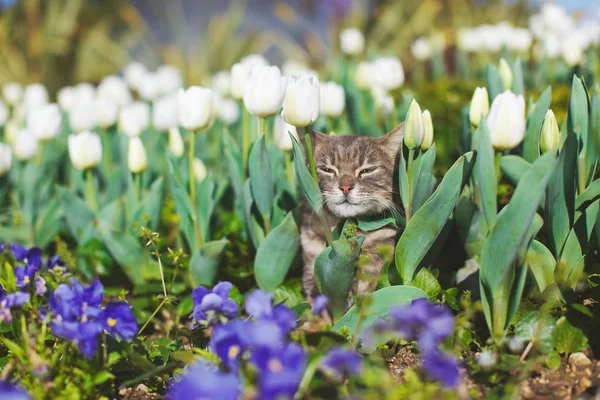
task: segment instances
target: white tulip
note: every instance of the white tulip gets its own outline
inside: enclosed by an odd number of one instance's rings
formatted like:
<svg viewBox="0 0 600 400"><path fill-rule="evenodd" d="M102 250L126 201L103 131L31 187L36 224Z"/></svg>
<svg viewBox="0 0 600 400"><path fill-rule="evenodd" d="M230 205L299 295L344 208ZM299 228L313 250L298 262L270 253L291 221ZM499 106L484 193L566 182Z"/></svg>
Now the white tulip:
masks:
<svg viewBox="0 0 600 400"><path fill-rule="evenodd" d="M429 110L423 110L423 123L424 135L423 140L421 144L421 149L425 150L429 149L433 144L434 132L431 114L430 114Z"/></svg>
<svg viewBox="0 0 600 400"><path fill-rule="evenodd" d="M180 89L178 93L178 108L179 124L189 131L198 131L207 128L210 123L213 116L213 93L212 89L205 88L197 86L192 86L186 90Z"/></svg>
<svg viewBox="0 0 600 400"><path fill-rule="evenodd" d="M544 37L543 45L545 54L548 58L553 59L557 58L561 53L561 46L560 39L556 35L552 34Z"/></svg>
<svg viewBox="0 0 600 400"><path fill-rule="evenodd" d="M513 80L513 74L511 68L506 60L507 59L501 58L499 64L499 69L500 75L504 85L504 88L509 90L512 88Z"/></svg>
<svg viewBox="0 0 600 400"><path fill-rule="evenodd" d="M281 150L285 152L290 152L293 150L293 146L292 141L289 135L290 133L299 141L297 132L296 127L287 123L280 116L276 116L274 124L274 138L276 146Z"/></svg>
<svg viewBox="0 0 600 400"><path fill-rule="evenodd" d="M169 129L168 145L171 152L177 157L183 156L184 152L184 143L178 127L173 127Z"/></svg>
<svg viewBox="0 0 600 400"><path fill-rule="evenodd" d="M317 78L313 76L308 77L304 76L292 75L289 80L287 86L283 103L283 109L282 116L285 121L297 127L305 127L311 124L318 118L320 110L320 97L319 82Z"/></svg>
<svg viewBox="0 0 600 400"><path fill-rule="evenodd" d="M181 73L179 69L173 66L167 65L161 65L156 71L156 79L158 83L159 93L165 95L172 94L178 91L183 85L183 79Z"/></svg>
<svg viewBox="0 0 600 400"><path fill-rule="evenodd" d="M38 140L29 130L25 129L21 129L18 133L15 139L14 146L14 155L17 160L21 161L25 161L30 160L37 154L38 148Z"/></svg>
<svg viewBox="0 0 600 400"><path fill-rule="evenodd" d="M334 82L325 82L320 85L320 112L329 117L339 117L343 113L345 105L345 95L344 88Z"/></svg>
<svg viewBox="0 0 600 400"><path fill-rule="evenodd" d="M509 50L515 51L521 53L528 52L531 46L533 39L532 34L527 29L523 28L514 28L512 34L506 43Z"/></svg>
<svg viewBox="0 0 600 400"><path fill-rule="evenodd" d="M483 50L491 53L495 53L499 52L502 48L504 44L503 38L498 30L495 26L486 24L479 26L476 30L477 34L479 37L481 46L480 50Z"/></svg>
<svg viewBox="0 0 600 400"><path fill-rule="evenodd" d="M138 93L142 99L147 101L151 101L157 98L160 94L160 84L157 73L153 72L148 72L144 74L144 75L142 80L137 88Z"/></svg>
<svg viewBox="0 0 600 400"><path fill-rule="evenodd" d="M493 146L498 151L508 150L514 148L522 142L525 132L525 103L522 95L518 96L508 90L497 96L492 103L490 112L487 118L487 121Z"/></svg>
<svg viewBox="0 0 600 400"><path fill-rule="evenodd" d="M233 124L239 120L240 114L240 110L238 104L235 100L229 99L221 99L218 104L217 109L217 114L218 118L226 124L229 125Z"/></svg>
<svg viewBox="0 0 600 400"><path fill-rule="evenodd" d="M412 43L411 47L411 51L416 60L423 61L428 60L433 54L433 50L430 41L427 37L419 37Z"/></svg>
<svg viewBox="0 0 600 400"><path fill-rule="evenodd" d="M73 105L68 114L69 122L72 133L76 133L93 129L97 123L96 100L91 101L78 102Z"/></svg>
<svg viewBox="0 0 600 400"><path fill-rule="evenodd" d="M61 127L62 115L58 105L54 103L42 105L28 110L26 124L28 131L40 141L48 141L58 136Z"/></svg>
<svg viewBox="0 0 600 400"><path fill-rule="evenodd" d="M84 131L80 133L69 135L68 142L68 150L70 158L75 168L79 170L85 170L98 166L102 158L102 145L100 137L95 133L88 131Z"/></svg>
<svg viewBox="0 0 600 400"><path fill-rule="evenodd" d="M23 98L23 89L22 85L16 82L7 82L3 87L3 96L6 101L9 105L15 105L20 102Z"/></svg>
<svg viewBox="0 0 600 400"><path fill-rule="evenodd" d="M10 146L4 143L0 143L0 176L7 174L11 167L12 161L12 152Z"/></svg>
<svg viewBox="0 0 600 400"><path fill-rule="evenodd" d="M21 129L22 125L20 121L13 119L6 121L6 123L4 129L4 139L5 139L7 143L14 144L18 135L18 134Z"/></svg>
<svg viewBox="0 0 600 400"><path fill-rule="evenodd" d="M249 67L239 63L237 63L232 66L231 71L231 80L230 84L231 88L231 93L232 97L238 100L242 100L243 98L244 88L250 72L250 68Z"/></svg>
<svg viewBox="0 0 600 400"><path fill-rule="evenodd" d="M25 122L27 115L28 108L24 105L26 104L21 103L14 106L13 111L12 119L19 122ZM46 104L48 103L44 103L42 104Z"/></svg>
<svg viewBox="0 0 600 400"><path fill-rule="evenodd" d="M119 114L118 126L120 131L131 137L139 136L149 125L150 115L149 117L150 112L149 107L146 103L136 101L122 108Z"/></svg>
<svg viewBox="0 0 600 400"><path fill-rule="evenodd" d="M94 104L96 97L96 89L92 84L88 83L80 83L75 86L75 104Z"/></svg>
<svg viewBox="0 0 600 400"><path fill-rule="evenodd" d="M95 104L96 120L99 126L104 129L108 128L112 126L116 123L118 116L119 111L119 107L117 103L110 99L102 97L98 97Z"/></svg>
<svg viewBox="0 0 600 400"><path fill-rule="evenodd" d="M111 101L121 107L128 104L132 101L132 97L126 82L120 77L113 75L111 75L104 78L98 87L97 92L97 96L100 98Z"/></svg>
<svg viewBox="0 0 600 400"><path fill-rule="evenodd" d="M481 38L480 38L476 29L468 28L463 28L458 31L457 38L457 44L459 49L463 51L468 53L472 53L480 51L482 43Z"/></svg>
<svg viewBox="0 0 600 400"><path fill-rule="evenodd" d="M219 93L223 96L231 96L231 75L229 71L220 71L214 75L212 79L213 87L215 91Z"/></svg>
<svg viewBox="0 0 600 400"><path fill-rule="evenodd" d="M57 101L59 105L62 110L67 112L73 107L76 102L76 95L74 87L67 86L59 90L57 96Z"/></svg>
<svg viewBox="0 0 600 400"><path fill-rule="evenodd" d="M558 125L554 114L552 110L548 110L545 117L542 127L539 140L541 149L543 153L551 151L555 151L559 148L560 144L560 133Z"/></svg>
<svg viewBox="0 0 600 400"><path fill-rule="evenodd" d="M131 89L138 90L138 88L141 84L145 76L148 71L146 67L142 64L138 62L135 62L128 64L124 71L124 76L125 80Z"/></svg>
<svg viewBox="0 0 600 400"><path fill-rule="evenodd" d="M403 140L408 149L413 150L421 146L423 142L425 133L424 126L424 121L423 114L419 105L414 98L411 103L406 117L404 135Z"/></svg>
<svg viewBox="0 0 600 400"><path fill-rule="evenodd" d="M566 64L570 67L574 67L580 64L584 61L585 57L584 49L581 47L569 41L569 42L562 45L561 55Z"/></svg>
<svg viewBox="0 0 600 400"><path fill-rule="evenodd" d="M469 113L470 121L472 125L477 127L481 122L482 117L484 118L488 115L489 111L489 98L487 90L485 87L479 87L475 89L471 102Z"/></svg>
<svg viewBox="0 0 600 400"><path fill-rule="evenodd" d="M128 154L128 167L131 172L135 174L140 173L146 170L147 166L147 158L145 149L142 140L138 137L132 137L129 139Z"/></svg>
<svg viewBox="0 0 600 400"><path fill-rule="evenodd" d="M372 77L372 63L364 61L357 64L354 77L356 83L359 88L365 90L371 88L371 84L373 80Z"/></svg>
<svg viewBox="0 0 600 400"><path fill-rule="evenodd" d="M395 57L383 57L378 59L377 59L372 63L371 70L372 84L386 90L394 90L399 88L404 82L405 77L402 65L399 59Z"/></svg>
<svg viewBox="0 0 600 400"><path fill-rule="evenodd" d="M258 67L264 67L269 65L268 61L267 61L263 55L259 54L252 54L243 58L240 62L242 64L251 68Z"/></svg>
<svg viewBox="0 0 600 400"><path fill-rule="evenodd" d="M394 110L395 106L395 102L393 97L385 94L374 96L375 104L376 109L380 111L386 119Z"/></svg>
<svg viewBox="0 0 600 400"><path fill-rule="evenodd" d="M287 60L282 67L282 73L285 75L305 75L310 76L312 75L318 78L318 73L309 67L304 63L293 60Z"/></svg>
<svg viewBox="0 0 600 400"><path fill-rule="evenodd" d="M39 106L48 103L48 93L46 88L42 84L37 83L26 86L24 93L23 101L26 108L29 108Z"/></svg>
<svg viewBox="0 0 600 400"><path fill-rule="evenodd" d="M155 128L160 131L167 131L172 128L178 126L178 99L176 94L170 94L154 101L152 109L152 123Z"/></svg>
<svg viewBox="0 0 600 400"><path fill-rule="evenodd" d="M345 30L340 33L340 45L342 52L348 55L355 56L360 54L363 52L365 45L365 39L363 33L359 30L355 28L351 28Z"/></svg>
<svg viewBox="0 0 600 400"><path fill-rule="evenodd" d="M205 165L204 164L199 158L195 158L193 164L193 169L195 178L197 182L201 182L207 177L208 173L208 172Z"/></svg>
<svg viewBox="0 0 600 400"><path fill-rule="evenodd" d="M9 110L7 106L0 100L0 126L4 126L6 123L8 119L9 115Z"/></svg>
<svg viewBox="0 0 600 400"><path fill-rule="evenodd" d="M275 66L269 66L254 69L248 79L245 86L243 99L246 109L253 115L264 118L275 115L280 111L283 100L284 87L281 73L279 68Z"/></svg>

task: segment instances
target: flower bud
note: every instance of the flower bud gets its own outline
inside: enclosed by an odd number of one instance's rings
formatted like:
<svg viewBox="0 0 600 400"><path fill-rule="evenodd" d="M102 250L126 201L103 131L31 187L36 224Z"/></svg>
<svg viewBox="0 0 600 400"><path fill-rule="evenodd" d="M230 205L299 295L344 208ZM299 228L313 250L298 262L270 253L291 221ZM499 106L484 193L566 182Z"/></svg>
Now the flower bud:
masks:
<svg viewBox="0 0 600 400"><path fill-rule="evenodd" d="M231 99L226 99L220 98L217 109L217 114L218 118L226 124L229 125L233 124L239 120L240 114L240 110L238 105L236 101Z"/></svg>
<svg viewBox="0 0 600 400"><path fill-rule="evenodd" d="M158 84L158 88L159 94L166 95L172 94L177 92L183 85L183 79L181 73L179 69L173 66L167 65L163 65L158 67L156 71L156 79Z"/></svg>
<svg viewBox="0 0 600 400"><path fill-rule="evenodd" d="M231 80L230 84L231 94L234 99L243 100L244 88L250 72L250 67L237 63L232 66L231 73Z"/></svg>
<svg viewBox="0 0 600 400"><path fill-rule="evenodd" d="M371 70L371 83L387 91L398 89L404 82L405 77L404 74L403 67L400 61L397 57L383 57L378 59L377 59L372 63Z"/></svg>
<svg viewBox="0 0 600 400"><path fill-rule="evenodd" d="M509 150L514 148L521 143L525 134L525 103L522 95L518 96L508 90L494 98L490 112L487 118L487 122L490 132L492 144L497 151Z"/></svg>
<svg viewBox="0 0 600 400"><path fill-rule="evenodd" d="M138 90L138 86L139 88L143 82L145 75L148 71L146 67L142 64L138 62L133 62L126 66L124 73L125 80L131 89Z"/></svg>
<svg viewBox="0 0 600 400"><path fill-rule="evenodd" d="M15 105L19 103L23 98L23 87L19 83L15 82L7 82L3 87L3 94L4 98L9 105Z"/></svg>
<svg viewBox="0 0 600 400"><path fill-rule="evenodd" d="M138 136L149 126L149 106L145 103L137 101L122 108L119 114L119 119L118 123L119 131L124 133L130 137Z"/></svg>
<svg viewBox="0 0 600 400"><path fill-rule="evenodd" d="M4 143L0 143L0 176L7 174L11 167L12 161L12 152L10 146Z"/></svg>
<svg viewBox="0 0 600 400"><path fill-rule="evenodd" d="M25 161L30 160L37 154L38 148L38 141L36 137L27 129L21 129L18 133L14 145L14 155L17 160L21 161Z"/></svg>
<svg viewBox="0 0 600 400"><path fill-rule="evenodd" d="M114 125L117 121L119 108L118 104L111 100L107 98L98 97L95 104L96 118L95 118L99 126L104 129L108 128Z"/></svg>
<svg viewBox="0 0 600 400"><path fill-rule="evenodd" d="M282 118L288 123L297 127L305 127L311 124L318 118L320 110L320 99L319 82L317 78L313 76L308 77L300 75L291 75L286 88L283 104Z"/></svg>
<svg viewBox="0 0 600 400"><path fill-rule="evenodd" d="M363 33L359 30L355 28L351 28L345 30L341 32L340 37L340 45L342 52L348 55L355 56L361 54L364 49L365 43L365 39Z"/></svg>
<svg viewBox="0 0 600 400"><path fill-rule="evenodd" d="M168 145L170 150L175 156L179 158L179 157L183 156L184 152L184 143L178 127L173 127L169 129Z"/></svg>
<svg viewBox="0 0 600 400"><path fill-rule="evenodd" d="M91 104L93 105L96 99L96 89L92 84L84 82L78 84L74 87L75 91L75 105L80 104Z"/></svg>
<svg viewBox="0 0 600 400"><path fill-rule="evenodd" d="M560 136L559 128L554 114L552 110L548 110L547 112L542 126L540 140L540 147L542 152L545 153L552 151L555 151L559 148Z"/></svg>
<svg viewBox="0 0 600 400"><path fill-rule="evenodd" d="M215 90L223 96L231 96L231 76L229 71L219 71L214 75L212 79L213 85L214 90Z"/></svg>
<svg viewBox="0 0 600 400"><path fill-rule="evenodd" d="M46 88L42 84L37 83L29 85L25 88L24 94L23 101L26 108L34 107L42 105L48 103L48 93Z"/></svg>
<svg viewBox="0 0 600 400"><path fill-rule="evenodd" d="M178 98L176 94L171 94L154 101L152 111L152 119L154 128L160 131L167 131L173 127L177 127L179 123L178 116Z"/></svg>
<svg viewBox="0 0 600 400"><path fill-rule="evenodd" d="M111 101L121 107L131 103L132 97L126 82L118 76L111 75L104 78L98 87L97 92L97 97L103 99Z"/></svg>
<svg viewBox="0 0 600 400"><path fill-rule="evenodd" d="M343 113L345 105L345 97L344 88L334 82L326 82L320 85L320 105L321 107L320 112L329 117L339 117Z"/></svg>
<svg viewBox="0 0 600 400"><path fill-rule="evenodd" d="M425 37L419 37L412 43L411 47L411 51L416 60L423 61L427 60L432 57L433 53L433 49L432 44L429 38Z"/></svg>
<svg viewBox="0 0 600 400"><path fill-rule="evenodd" d="M6 122L4 129L4 139L5 139L7 143L14 144L18 135L18 134L21 129L21 122L18 121L14 119L11 119Z"/></svg>
<svg viewBox="0 0 600 400"><path fill-rule="evenodd" d="M74 167L79 170L83 170L96 167L100 162L102 158L102 144L99 135L96 134L89 131L84 131L80 133L69 135L68 142L68 152Z"/></svg>
<svg viewBox="0 0 600 400"><path fill-rule="evenodd" d="M143 77L140 84L137 88L138 93L141 98L146 101L152 101L157 98L160 94L160 89L159 85L158 76L155 72L146 72Z"/></svg>
<svg viewBox="0 0 600 400"><path fill-rule="evenodd" d="M61 126L62 114L57 104L56 103L42 105L28 110L26 122L28 131L32 133L39 141L47 141L56 137L59 133Z"/></svg>
<svg viewBox="0 0 600 400"><path fill-rule="evenodd" d="M59 90L57 96L57 101L60 107L63 111L68 112L74 106L76 99L76 95L74 87L67 86Z"/></svg>
<svg viewBox="0 0 600 400"><path fill-rule="evenodd" d="M423 114L418 103L413 99L410 105L406 118L404 136L404 142L408 149L413 150L421 146L424 139L424 129Z"/></svg>
<svg viewBox="0 0 600 400"><path fill-rule="evenodd" d="M503 58L501 58L499 63L499 67L500 75L504 84L504 88L507 90L511 90L512 89L513 79L513 74L511 69L507 61Z"/></svg>
<svg viewBox="0 0 600 400"><path fill-rule="evenodd" d="M432 120L429 110L425 110L423 113L423 124L424 134L423 141L421 144L421 149L426 150L430 148L433 144L434 132Z"/></svg>
<svg viewBox="0 0 600 400"><path fill-rule="evenodd" d="M357 85L360 89L366 90L371 88L372 78L371 73L372 75L372 63L365 61L358 63L358 64L355 70L354 78Z"/></svg>
<svg viewBox="0 0 600 400"><path fill-rule="evenodd" d="M178 93L178 106L179 124L190 131L198 131L207 128L211 121L213 113L213 93L211 89L196 86L192 86L186 90L180 89Z"/></svg>
<svg viewBox="0 0 600 400"><path fill-rule="evenodd" d="M133 173L140 173L144 171L147 167L147 158L145 149L142 140L138 137L132 137L129 139L128 154L128 166L129 170Z"/></svg>
<svg viewBox="0 0 600 400"><path fill-rule="evenodd" d="M201 182L207 177L208 173L206 168L203 162L199 158L195 158L193 164L193 168L194 174L196 181Z"/></svg>
<svg viewBox="0 0 600 400"><path fill-rule="evenodd" d="M471 124L476 127L481 123L482 117L486 117L489 112L489 99L487 89L484 87L479 87L475 89L471 102L469 114Z"/></svg>
<svg viewBox="0 0 600 400"><path fill-rule="evenodd" d="M280 116L276 116L274 123L274 137L276 146L281 150L285 152L291 152L293 149L293 145L290 137L289 136L290 132L297 140L298 138L296 127L287 123Z"/></svg>
<svg viewBox="0 0 600 400"><path fill-rule="evenodd" d="M256 68L252 71L245 86L243 99L246 109L252 114L259 117L264 118L275 115L280 111L282 106L285 82L282 78L281 73L279 68L275 66L267 66L269 67Z"/></svg>
<svg viewBox="0 0 600 400"><path fill-rule="evenodd" d="M95 100L88 100L84 102L76 102L70 110L68 115L70 127L72 132L75 133L93 129L97 124L96 115L97 117Z"/></svg>

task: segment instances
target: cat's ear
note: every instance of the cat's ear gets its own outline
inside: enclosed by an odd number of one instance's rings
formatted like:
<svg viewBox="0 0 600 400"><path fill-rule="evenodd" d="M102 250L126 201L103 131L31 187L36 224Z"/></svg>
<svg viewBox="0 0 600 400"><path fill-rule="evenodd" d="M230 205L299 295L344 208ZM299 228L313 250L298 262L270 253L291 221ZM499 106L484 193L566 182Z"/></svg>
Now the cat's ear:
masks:
<svg viewBox="0 0 600 400"><path fill-rule="evenodd" d="M310 129L312 143L315 148L319 146L324 144L328 138L328 135L322 133L317 131L311 130Z"/></svg>
<svg viewBox="0 0 600 400"><path fill-rule="evenodd" d="M405 125L404 121L394 129L382 137L377 139L379 143L381 148L388 153L391 158L395 159L397 155L401 150L402 148Z"/></svg>

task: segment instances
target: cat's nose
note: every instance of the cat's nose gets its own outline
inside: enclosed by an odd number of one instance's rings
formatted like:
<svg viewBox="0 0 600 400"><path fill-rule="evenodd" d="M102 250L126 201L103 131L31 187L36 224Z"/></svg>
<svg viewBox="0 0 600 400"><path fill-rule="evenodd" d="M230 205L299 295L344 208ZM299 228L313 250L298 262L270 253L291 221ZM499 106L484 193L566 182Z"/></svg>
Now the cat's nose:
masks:
<svg viewBox="0 0 600 400"><path fill-rule="evenodd" d="M348 195L349 193L353 188L353 186L349 185L343 185L339 186L339 189L342 190L345 195Z"/></svg>

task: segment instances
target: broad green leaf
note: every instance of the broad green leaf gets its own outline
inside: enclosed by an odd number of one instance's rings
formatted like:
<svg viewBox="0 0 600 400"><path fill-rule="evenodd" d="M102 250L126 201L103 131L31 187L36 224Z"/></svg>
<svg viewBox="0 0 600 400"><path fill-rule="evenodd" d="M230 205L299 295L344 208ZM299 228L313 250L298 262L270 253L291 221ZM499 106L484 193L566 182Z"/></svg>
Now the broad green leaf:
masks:
<svg viewBox="0 0 600 400"><path fill-rule="evenodd" d="M575 210L581 210L586 208L592 203L599 199L600 199L600 179L597 179L590 184L583 193L577 196L575 203Z"/></svg>
<svg viewBox="0 0 600 400"><path fill-rule="evenodd" d="M475 160L475 152L469 152L459 158L447 173L434 193L414 215L410 220L397 245L395 253L395 261L397 270L405 284L411 283L415 272L442 230L456 205L463 187L468 180Z"/></svg>
<svg viewBox="0 0 600 400"><path fill-rule="evenodd" d="M213 285L216 278L220 261L226 246L230 242L227 240L217 240L213 241L207 242L194 253L190 261L190 276L193 286L206 285Z"/></svg>
<svg viewBox="0 0 600 400"><path fill-rule="evenodd" d="M75 239L79 242L83 239L83 235L89 226L93 224L95 216L94 212L89 208L85 201L76 196L73 192L65 188L57 188L58 195L62 205L68 227Z"/></svg>
<svg viewBox="0 0 600 400"><path fill-rule="evenodd" d="M558 352L567 356L573 353L583 351L588 348L588 340L583 331L570 323L564 315L556 321L556 334L555 347Z"/></svg>
<svg viewBox="0 0 600 400"><path fill-rule="evenodd" d="M322 197L320 189L318 185L313 178L308 169L304 155L304 151L302 147L294 136L290 134L293 146L294 162L298 182L311 206L316 213L320 212L322 205L321 201Z"/></svg>
<svg viewBox="0 0 600 400"><path fill-rule="evenodd" d="M435 143L428 150L421 155L419 175L414 188L413 199L412 204L413 214L420 209L420 208L431 195L434 190L436 181L433 172L436 156L436 148Z"/></svg>
<svg viewBox="0 0 600 400"><path fill-rule="evenodd" d="M416 275L411 285L423 290L431 301L435 301L442 290L442 288L436 277L432 274L430 270L426 268L421 268L419 272Z"/></svg>
<svg viewBox="0 0 600 400"><path fill-rule="evenodd" d="M490 99L490 103L492 103L496 96L500 94L505 91L503 80L497 67L491 64L488 64L486 70L486 82Z"/></svg>
<svg viewBox="0 0 600 400"><path fill-rule="evenodd" d="M144 284L144 270L145 262L143 250L136 237L132 235L110 230L101 230L101 234L105 244L112 256L120 265L127 276L135 286Z"/></svg>
<svg viewBox="0 0 600 400"><path fill-rule="evenodd" d="M515 61L511 66L513 77L512 91L518 95L524 95L524 82L523 77L522 64L521 60L518 56Z"/></svg>
<svg viewBox="0 0 600 400"><path fill-rule="evenodd" d="M267 291L272 291L282 284L297 254L300 244L300 234L292 213L293 212L289 212L281 224L274 228L266 237L258 249L254 262L255 277L258 284L261 289Z"/></svg>
<svg viewBox="0 0 600 400"><path fill-rule="evenodd" d="M255 249L258 249L263 238L263 234L261 229L255 221L252 215L252 207L253 203L251 194L250 181L251 180L247 179L244 186L243 199L243 209L242 207L244 224L247 230L252 243Z"/></svg>
<svg viewBox="0 0 600 400"><path fill-rule="evenodd" d="M174 155L169 152L168 156L169 180L170 191L175 203L176 210L178 215L180 228L184 235L190 247L193 248L196 243L192 217L195 213L191 198L190 197L188 192L186 183L183 181L182 174L179 168L179 161Z"/></svg>
<svg viewBox="0 0 600 400"><path fill-rule="evenodd" d="M541 95L534 107L531 107L526 122L526 132L523 144L522 156L525 161L531 163L537 159L540 153L539 146L539 137L541 128L546 114L551 104L552 94L550 85Z"/></svg>
<svg viewBox="0 0 600 400"><path fill-rule="evenodd" d="M264 135L261 135L254 144L250 152L248 164L250 179L250 185L254 201L263 218L270 218L272 212L272 208L274 200L274 189L269 155L266 147Z"/></svg>
<svg viewBox="0 0 600 400"><path fill-rule="evenodd" d="M553 350L555 341L556 331L556 320L547 313L539 311L531 311L522 316L522 317L515 326L515 335L524 342L533 342L536 349L545 354L546 354Z"/></svg>
<svg viewBox="0 0 600 400"><path fill-rule="evenodd" d="M592 137L595 149L596 157L600 156L600 86L595 85L593 91L592 101L591 108L591 121L590 121Z"/></svg>
<svg viewBox="0 0 600 400"><path fill-rule="evenodd" d="M502 157L500 161L500 167L503 174L509 180L516 186L519 182L523 175L531 168L531 164L524 159L518 156L514 155L508 155Z"/></svg>
<svg viewBox="0 0 600 400"><path fill-rule="evenodd" d="M381 218L374 218L366 216L357 218L357 223L360 230L366 232L377 230L389 225L394 226L392 227L397 227L397 218L394 216L389 216Z"/></svg>
<svg viewBox="0 0 600 400"><path fill-rule="evenodd" d="M533 274L540 291L543 292L547 286L554 282L554 272L556 265L556 261L554 257L544 244L536 240L531 243L525 258L525 262L531 270Z"/></svg>
<svg viewBox="0 0 600 400"><path fill-rule="evenodd" d="M408 185L407 164L404 158L402 149L399 153L399 165L398 169L399 177L399 192L402 205L406 208L409 202L409 189Z"/></svg>
<svg viewBox="0 0 600 400"><path fill-rule="evenodd" d="M364 240L364 236L359 236L348 239L340 239L335 241L318 256L315 262L314 271L315 281L319 290L322 294L326 295L329 301L329 307L333 314L334 321L340 318L347 309L348 299L354 278L357 261L361 251L361 247Z"/></svg>
<svg viewBox="0 0 600 400"><path fill-rule="evenodd" d="M57 196L55 196L42 206L38 213L36 220L35 239L35 245L44 248L58 235L63 226L63 216L64 218L63 210Z"/></svg>
<svg viewBox="0 0 600 400"><path fill-rule="evenodd" d="M476 164L476 170L480 202L485 222L486 222L488 229L494 225L497 213L497 180L495 168L495 152L493 148L489 131L486 122L482 121L478 128L479 136L479 146Z"/></svg>

